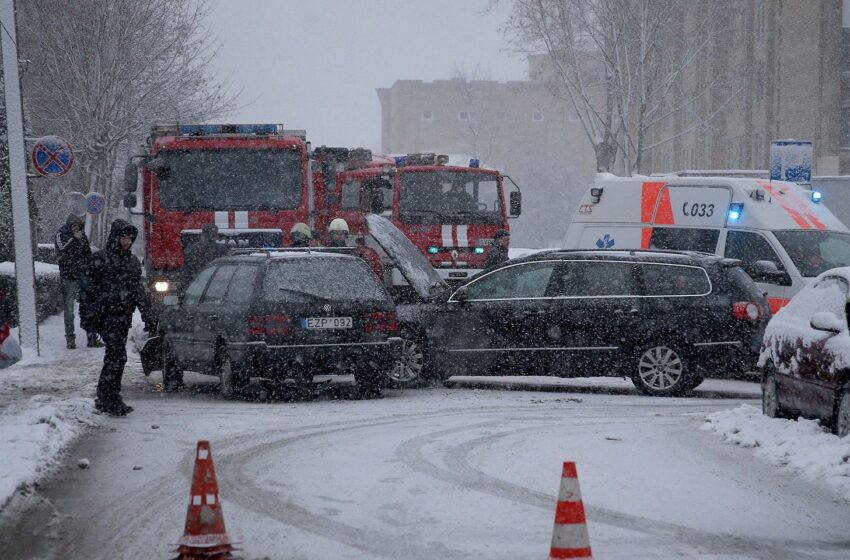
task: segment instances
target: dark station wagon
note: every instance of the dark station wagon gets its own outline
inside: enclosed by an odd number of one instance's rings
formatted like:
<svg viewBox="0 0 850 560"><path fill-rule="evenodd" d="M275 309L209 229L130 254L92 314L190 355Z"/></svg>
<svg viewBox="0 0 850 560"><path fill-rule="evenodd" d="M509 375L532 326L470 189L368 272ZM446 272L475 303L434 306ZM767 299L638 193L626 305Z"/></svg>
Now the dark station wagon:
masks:
<svg viewBox="0 0 850 560"><path fill-rule="evenodd" d="M495 374L503 375L536 374L583 377L613 375L631 377L639 392L661 396L681 394L698 386L706 374L727 375L754 370L769 310L765 297L735 261L704 254L651 251L567 251L555 250L508 262L484 272L429 305L400 308L406 335L405 354L409 368L441 376Z"/></svg>
<svg viewBox="0 0 850 560"><path fill-rule="evenodd" d="M163 378L166 386L181 385L183 369L219 376L224 396L233 397L254 377L294 381L302 388L312 388L314 374L353 374L363 396L378 394L398 356L401 340L396 336L399 329L394 302L368 265L358 256L312 250L254 251L218 259L202 270L186 288L178 304L167 306L160 321L161 337L158 350L155 341L141 353L164 364L144 364L146 371L164 368Z"/></svg>

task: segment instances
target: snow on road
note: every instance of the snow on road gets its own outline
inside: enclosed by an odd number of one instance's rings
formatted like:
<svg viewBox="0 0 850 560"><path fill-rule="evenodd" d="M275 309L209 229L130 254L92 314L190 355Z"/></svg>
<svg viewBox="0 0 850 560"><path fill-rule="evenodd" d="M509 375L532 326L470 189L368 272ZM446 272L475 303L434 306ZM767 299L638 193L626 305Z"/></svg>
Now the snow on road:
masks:
<svg viewBox="0 0 850 560"><path fill-rule="evenodd" d="M5 505L17 489L36 482L51 472L60 460L63 449L88 428L96 425L98 416L94 413L92 396L102 361L103 350L82 348L75 350L65 350L64 326L62 316L52 316L40 325L41 357L26 347L24 357L20 362L0 371L0 489L0 510ZM84 347L85 332L78 329L77 338ZM17 336L17 329L13 329L12 336Z"/></svg>
<svg viewBox="0 0 850 560"><path fill-rule="evenodd" d="M181 533L188 497L194 447L198 439L211 439L228 529L241 540L245 558L318 559L544 558L548 552L562 460L576 460L596 558L805 559L846 559L850 553L850 507L826 486L804 480L755 456L748 448L728 445L700 428L708 413L734 408L742 402L756 404L754 384L718 381L699 398L658 399L640 396L625 387L607 395L568 381L564 392L533 392L467 388L388 391L384 399L368 401L322 397L313 402L227 402L218 396L208 378L190 376L196 390L173 395L158 392L154 382L134 372L124 393L137 410L127 418L110 419L74 448L63 472L42 490L56 512L51 530L18 535L17 552L43 558L166 558ZM91 459L87 470L76 467L80 458Z"/></svg>
<svg viewBox="0 0 850 560"><path fill-rule="evenodd" d="M762 414L761 409L750 405L743 405L735 409L716 412L709 415L703 429L720 434L725 441L754 449L757 454L778 465L785 466L813 481L819 481L834 487L850 502L850 436L836 437L817 421L804 419L794 420L772 419Z"/></svg>

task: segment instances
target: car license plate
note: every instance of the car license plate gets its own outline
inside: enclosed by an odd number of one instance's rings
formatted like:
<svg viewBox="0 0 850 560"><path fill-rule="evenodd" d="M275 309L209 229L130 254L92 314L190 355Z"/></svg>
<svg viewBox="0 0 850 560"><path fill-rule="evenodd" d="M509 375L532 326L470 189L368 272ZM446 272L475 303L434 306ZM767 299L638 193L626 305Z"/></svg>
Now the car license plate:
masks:
<svg viewBox="0 0 850 560"><path fill-rule="evenodd" d="M352 317L319 317L317 318L305 318L301 319L301 325L302 329L307 329L311 330L316 329L351 329L353 325Z"/></svg>

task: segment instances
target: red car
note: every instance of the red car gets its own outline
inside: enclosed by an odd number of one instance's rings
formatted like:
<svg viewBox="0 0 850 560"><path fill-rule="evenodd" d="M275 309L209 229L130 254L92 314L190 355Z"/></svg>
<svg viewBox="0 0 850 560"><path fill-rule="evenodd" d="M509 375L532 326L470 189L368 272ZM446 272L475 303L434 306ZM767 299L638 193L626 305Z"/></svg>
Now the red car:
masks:
<svg viewBox="0 0 850 560"><path fill-rule="evenodd" d="M763 412L770 417L794 417L801 416L821 419L829 423L836 434L841 437L850 433L850 333L848 329L848 318L850 290L850 268L836 268L822 274L796 294L787 306L777 312L766 328L759 364L762 374Z"/></svg>

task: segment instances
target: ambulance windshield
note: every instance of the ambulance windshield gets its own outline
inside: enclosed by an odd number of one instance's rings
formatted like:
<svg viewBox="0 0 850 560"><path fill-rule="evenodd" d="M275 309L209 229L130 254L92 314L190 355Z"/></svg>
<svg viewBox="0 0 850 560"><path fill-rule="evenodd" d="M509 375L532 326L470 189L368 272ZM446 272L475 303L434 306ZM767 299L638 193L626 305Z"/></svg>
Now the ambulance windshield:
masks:
<svg viewBox="0 0 850 560"><path fill-rule="evenodd" d="M401 221L407 223L434 224L501 224L504 218L497 177L493 173L450 171L414 171L400 173L399 213Z"/></svg>
<svg viewBox="0 0 850 560"><path fill-rule="evenodd" d="M787 230L773 232L803 277L814 277L829 269L850 266L850 233L804 230Z"/></svg>
<svg viewBox="0 0 850 560"><path fill-rule="evenodd" d="M183 211L220 210L263 210L294 209L300 205L302 197L302 163L301 154L298 150L238 149L162 150L156 158L156 165L159 188L158 192L160 205L165 209Z"/></svg>

